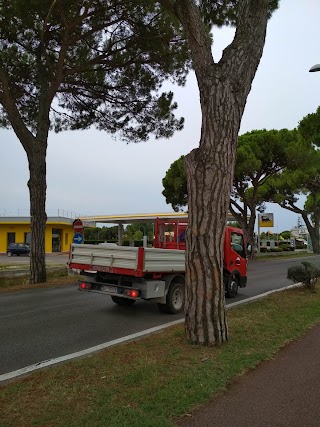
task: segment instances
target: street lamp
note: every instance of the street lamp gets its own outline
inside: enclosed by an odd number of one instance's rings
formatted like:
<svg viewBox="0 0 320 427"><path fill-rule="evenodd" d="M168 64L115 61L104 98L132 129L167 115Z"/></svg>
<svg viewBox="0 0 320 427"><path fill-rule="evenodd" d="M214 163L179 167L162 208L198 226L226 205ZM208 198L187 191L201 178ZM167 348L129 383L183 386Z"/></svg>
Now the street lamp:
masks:
<svg viewBox="0 0 320 427"><path fill-rule="evenodd" d="M310 72L315 72L320 71L320 64L315 64L317 65L312 66L309 71Z"/></svg>

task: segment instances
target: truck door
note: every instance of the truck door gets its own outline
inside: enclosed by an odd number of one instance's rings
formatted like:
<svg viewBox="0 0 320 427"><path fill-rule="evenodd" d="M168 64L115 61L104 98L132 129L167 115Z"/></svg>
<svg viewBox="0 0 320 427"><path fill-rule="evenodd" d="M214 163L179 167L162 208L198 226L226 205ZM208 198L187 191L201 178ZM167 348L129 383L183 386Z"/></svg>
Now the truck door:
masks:
<svg viewBox="0 0 320 427"><path fill-rule="evenodd" d="M242 234L235 231L231 231L230 236L231 241L230 256L230 271L239 270L241 277L246 276L247 263L245 246L244 239Z"/></svg>

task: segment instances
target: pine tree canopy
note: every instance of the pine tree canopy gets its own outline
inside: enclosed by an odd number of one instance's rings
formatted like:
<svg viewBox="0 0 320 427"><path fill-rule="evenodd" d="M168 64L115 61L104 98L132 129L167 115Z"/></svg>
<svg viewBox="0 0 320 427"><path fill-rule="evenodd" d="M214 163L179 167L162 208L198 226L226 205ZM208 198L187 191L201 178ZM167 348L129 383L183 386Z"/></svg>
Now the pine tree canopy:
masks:
<svg viewBox="0 0 320 427"><path fill-rule="evenodd" d="M94 125L111 133L119 132L122 138L132 141L146 140L151 132L157 137L168 137L183 127L183 118L177 119L174 115L177 106L173 99L173 92L160 92L163 81L167 79L183 85L190 65L187 45L182 35L178 21L161 8L156 2L119 0L2 0L0 8L0 102L2 106L0 112L0 125L9 127L18 114L30 132L37 133L41 124L39 112L49 111L50 128L59 131L69 129L84 129Z"/></svg>

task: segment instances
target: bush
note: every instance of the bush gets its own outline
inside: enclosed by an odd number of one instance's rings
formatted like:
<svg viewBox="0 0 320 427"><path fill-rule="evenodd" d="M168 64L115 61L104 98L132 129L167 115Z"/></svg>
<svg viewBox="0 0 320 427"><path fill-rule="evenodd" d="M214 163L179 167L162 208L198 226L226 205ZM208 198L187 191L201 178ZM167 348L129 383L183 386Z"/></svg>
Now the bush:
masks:
<svg viewBox="0 0 320 427"><path fill-rule="evenodd" d="M267 252L267 248L265 247L261 247L260 250L261 253L266 253Z"/></svg>
<svg viewBox="0 0 320 427"><path fill-rule="evenodd" d="M313 264L305 261L300 264L302 265L296 265L288 268L287 278L291 280L295 283L301 282L308 288L314 291L316 282L320 277L320 269Z"/></svg>
<svg viewBox="0 0 320 427"><path fill-rule="evenodd" d="M282 248L278 247L273 247L275 248L271 248L270 251L271 252L281 252L284 250Z"/></svg>

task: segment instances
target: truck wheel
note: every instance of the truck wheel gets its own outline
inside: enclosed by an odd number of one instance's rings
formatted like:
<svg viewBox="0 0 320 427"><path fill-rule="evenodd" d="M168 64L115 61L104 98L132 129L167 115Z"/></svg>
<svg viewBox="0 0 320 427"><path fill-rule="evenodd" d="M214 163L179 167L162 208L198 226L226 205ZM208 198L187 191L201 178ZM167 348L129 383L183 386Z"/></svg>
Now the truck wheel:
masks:
<svg viewBox="0 0 320 427"><path fill-rule="evenodd" d="M183 285L179 283L171 283L166 299L166 304L158 304L159 310L162 312L166 312L174 314L176 314L182 311L184 307L185 299L185 290L184 285Z"/></svg>
<svg viewBox="0 0 320 427"><path fill-rule="evenodd" d="M226 280L225 285L225 289L226 297L231 298L235 297L237 295L238 291L238 279L236 275L232 274L230 274Z"/></svg>
<svg viewBox="0 0 320 427"><path fill-rule="evenodd" d="M111 296L113 302L119 305L125 306L129 306L133 305L136 301L131 299L123 298L124 297Z"/></svg>

